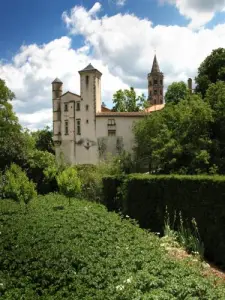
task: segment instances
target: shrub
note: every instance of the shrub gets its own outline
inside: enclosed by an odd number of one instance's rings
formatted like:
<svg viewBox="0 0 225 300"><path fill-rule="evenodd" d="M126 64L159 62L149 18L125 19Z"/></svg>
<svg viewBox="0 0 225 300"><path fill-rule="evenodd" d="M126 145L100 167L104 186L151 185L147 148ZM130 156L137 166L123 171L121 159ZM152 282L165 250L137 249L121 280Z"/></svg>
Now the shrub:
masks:
<svg viewBox="0 0 225 300"><path fill-rule="evenodd" d="M69 203L71 197L75 197L79 195L81 191L81 182L78 176L77 170L73 167L69 167L60 173L57 177L57 182L59 189L60 193L61 193L69 198Z"/></svg>
<svg viewBox="0 0 225 300"><path fill-rule="evenodd" d="M207 258L224 267L225 267L225 234L224 230L225 214L224 189L225 191L225 177L221 176L162 176L133 174L125 177L119 185L120 191L122 191L119 203L121 203L121 210L132 218L136 219L142 228L149 228L154 232L163 232L165 211L167 206L170 215L173 215L175 211L181 211L187 227L192 227L191 222L194 217L198 225L198 230L205 248L205 254ZM118 185L118 178L113 177L104 179L104 194L106 206L109 202L110 195L117 195Z"/></svg>
<svg viewBox="0 0 225 300"><path fill-rule="evenodd" d="M10 198L18 202L22 201L26 204L34 197L36 196L35 184L31 181L30 182L26 174L20 167L15 164L11 164L10 168L6 171L4 177L3 190L3 194L4 198Z"/></svg>
<svg viewBox="0 0 225 300"><path fill-rule="evenodd" d="M1 264L0 279L0 298L5 300L20 299L36 300L40 299L57 300L65 299L120 300L143 299L172 300L179 299L224 300L225 286L215 278L205 277L202 274L203 269L199 266L183 261L177 261L170 258L164 248L160 246L161 242L158 237L131 224L130 220L123 220L116 214L107 212L102 205L85 201L74 200L70 206L66 205L67 200L64 196L56 195L40 196L32 201L25 219L22 207L10 201L0 201L0 223L5 225L1 228L0 259ZM60 207L65 209L55 209Z"/></svg>

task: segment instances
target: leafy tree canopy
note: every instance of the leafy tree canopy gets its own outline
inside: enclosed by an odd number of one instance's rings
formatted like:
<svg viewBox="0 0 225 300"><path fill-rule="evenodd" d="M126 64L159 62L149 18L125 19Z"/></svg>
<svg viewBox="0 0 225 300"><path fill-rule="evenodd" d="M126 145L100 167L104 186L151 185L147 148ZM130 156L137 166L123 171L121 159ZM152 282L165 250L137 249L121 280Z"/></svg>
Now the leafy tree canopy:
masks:
<svg viewBox="0 0 225 300"><path fill-rule="evenodd" d="M113 102L114 104L113 111L118 112L134 112L142 110L148 106L147 103L147 101L144 95L144 94L137 96L136 92L132 86L128 91L128 89L122 90L118 90L113 96Z"/></svg>
<svg viewBox="0 0 225 300"><path fill-rule="evenodd" d="M187 95L188 97L189 91L187 85L182 81L180 82L175 82L173 83L169 86L165 95L165 98L166 104L171 103L176 104L180 102L182 100L186 99Z"/></svg>
<svg viewBox="0 0 225 300"><path fill-rule="evenodd" d="M149 163L149 171L153 173L179 173L192 174L208 172L211 160L210 151L211 142L209 134L209 129L213 119L213 113L209 104L205 102L197 95L193 95L179 102L176 106L169 104L161 111L155 112L148 117L137 123L134 127L134 131L136 142L136 147L135 151L139 161L144 161Z"/></svg>
<svg viewBox="0 0 225 300"><path fill-rule="evenodd" d="M51 129L50 131L50 127L46 126L44 129L36 131L37 132L32 132L32 136L34 137L35 141L35 145L38 150L45 151L49 152L53 154L55 153L54 149L54 145L52 137L53 137L53 133Z"/></svg>
<svg viewBox="0 0 225 300"><path fill-rule="evenodd" d="M218 81L225 81L225 48L220 48L213 50L211 54L203 61L198 70L198 74L195 80L197 84L196 88L196 92L200 92L202 95L204 97L208 88L210 84L211 83L215 83Z"/></svg>

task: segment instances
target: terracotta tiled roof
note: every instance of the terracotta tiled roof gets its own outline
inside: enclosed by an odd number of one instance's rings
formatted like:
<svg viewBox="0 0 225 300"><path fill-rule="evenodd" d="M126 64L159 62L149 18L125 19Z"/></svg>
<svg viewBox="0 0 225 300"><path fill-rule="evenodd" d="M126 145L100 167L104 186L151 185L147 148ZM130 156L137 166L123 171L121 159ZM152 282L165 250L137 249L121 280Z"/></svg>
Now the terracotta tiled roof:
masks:
<svg viewBox="0 0 225 300"><path fill-rule="evenodd" d="M144 110L147 112L152 112L160 110L164 108L165 104L159 104L151 106Z"/></svg>
<svg viewBox="0 0 225 300"><path fill-rule="evenodd" d="M101 112L111 112L111 110L104 106L101 106Z"/></svg>
<svg viewBox="0 0 225 300"><path fill-rule="evenodd" d="M161 104L159 105L154 105L148 108L144 111L134 112L115 112L108 110L110 111L103 111L103 109L101 113L96 113L96 116L99 117L142 117L148 115L150 113L155 112L153 111L158 111L164 108L165 104Z"/></svg>

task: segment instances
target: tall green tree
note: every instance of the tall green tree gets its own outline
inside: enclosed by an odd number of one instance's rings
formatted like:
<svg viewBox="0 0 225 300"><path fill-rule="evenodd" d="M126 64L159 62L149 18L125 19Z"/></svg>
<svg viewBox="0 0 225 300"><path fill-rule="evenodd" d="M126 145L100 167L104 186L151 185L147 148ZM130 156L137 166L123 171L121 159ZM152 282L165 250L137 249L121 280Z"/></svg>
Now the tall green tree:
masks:
<svg viewBox="0 0 225 300"><path fill-rule="evenodd" d="M166 104L170 103L177 104L182 100L186 99L189 93L189 91L187 85L182 81L178 82L174 82L170 85L168 87L167 91L165 95L165 98Z"/></svg>
<svg viewBox="0 0 225 300"><path fill-rule="evenodd" d="M205 101L210 105L213 112L213 123L211 127L212 152L212 158L214 163L218 168L219 173L225 174L225 83L220 81L210 85L206 93Z"/></svg>
<svg viewBox="0 0 225 300"><path fill-rule="evenodd" d="M136 92L132 86L128 91L128 89L122 90L118 90L113 96L113 101L114 105L113 107L113 111L118 112L136 112L142 110L147 107L147 101L144 95L144 94L137 96Z"/></svg>
<svg viewBox="0 0 225 300"><path fill-rule="evenodd" d="M42 151L46 151L51 153L53 154L55 153L53 139L53 133L51 129L50 131L50 127L46 126L45 128L31 133L35 140L35 146L38 150Z"/></svg>
<svg viewBox="0 0 225 300"><path fill-rule="evenodd" d="M22 128L19 123L18 119L13 111L13 108L10 102L15 96L14 93L9 90L4 81L0 79L0 170L3 170L13 162L19 165L23 165L27 158L29 150L32 145L30 138L27 132L23 132Z"/></svg>
<svg viewBox="0 0 225 300"><path fill-rule="evenodd" d="M156 112L135 124L134 129L136 144L135 152L139 161L144 161L148 163L150 172L167 174L172 173L190 174L203 173L207 173L211 165L211 159L210 152L211 148L210 131L210 127L213 120L212 111L209 104L205 102L197 95L192 95L187 99L180 101L177 105L169 104L161 111Z"/></svg>
<svg viewBox="0 0 225 300"><path fill-rule="evenodd" d="M225 48L220 48L213 50L211 54L208 56L206 58L202 63L198 69L198 74L195 80L197 84L196 88L196 92L197 92L201 93L203 97L205 97L207 89L211 83L215 83L218 81L225 81Z"/></svg>

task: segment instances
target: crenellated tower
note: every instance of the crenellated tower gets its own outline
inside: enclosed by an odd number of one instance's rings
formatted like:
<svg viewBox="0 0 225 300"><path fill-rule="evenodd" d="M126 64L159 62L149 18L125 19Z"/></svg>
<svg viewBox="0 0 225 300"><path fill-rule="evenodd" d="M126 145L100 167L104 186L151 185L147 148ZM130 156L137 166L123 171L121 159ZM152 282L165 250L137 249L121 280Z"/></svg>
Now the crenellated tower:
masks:
<svg viewBox="0 0 225 300"><path fill-rule="evenodd" d="M148 99L150 106L153 105L163 104L163 99L164 95L163 91L164 83L164 76L162 72L160 70L156 55L155 54L154 58L151 72L148 75Z"/></svg>

